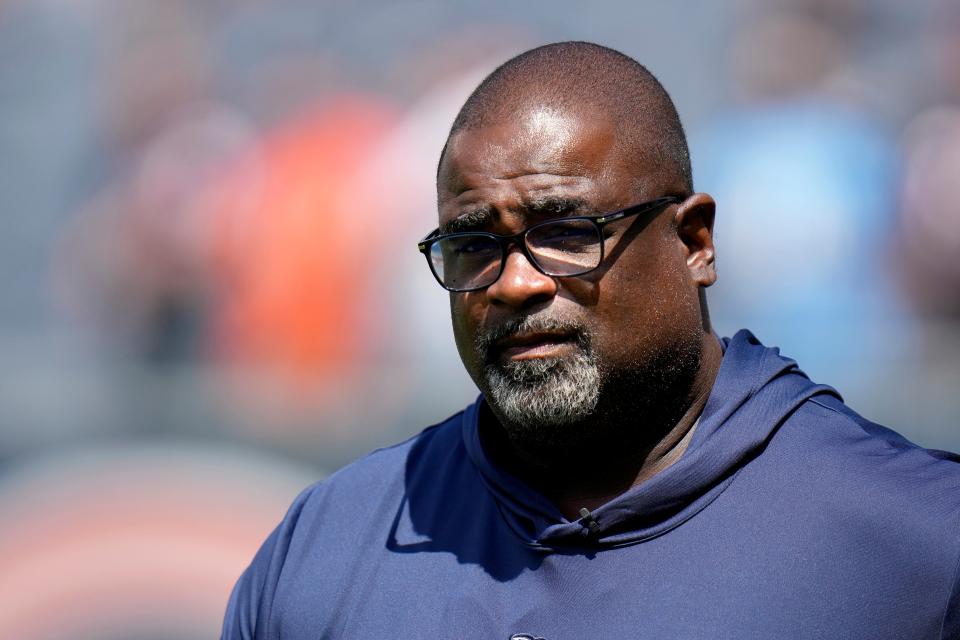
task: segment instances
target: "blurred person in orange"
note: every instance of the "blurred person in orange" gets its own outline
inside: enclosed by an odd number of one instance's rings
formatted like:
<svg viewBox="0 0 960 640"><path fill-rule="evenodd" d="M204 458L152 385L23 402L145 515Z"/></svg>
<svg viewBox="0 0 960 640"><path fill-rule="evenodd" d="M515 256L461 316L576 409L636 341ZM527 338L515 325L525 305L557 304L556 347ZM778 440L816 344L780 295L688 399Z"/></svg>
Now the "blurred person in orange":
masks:
<svg viewBox="0 0 960 640"><path fill-rule="evenodd" d="M291 391L289 400L305 402L321 388L349 375L351 368L376 351L378 326L368 309L378 250L389 239L387 232L356 211L367 211L365 196L351 191L354 179L395 121L394 113L383 100L344 93L320 107L292 119L271 133L218 184L207 199L214 220L211 232L212 273L217 286L212 332L213 354L219 362L241 370L263 370L280 379Z"/></svg>
<svg viewBox="0 0 960 640"><path fill-rule="evenodd" d="M108 330L110 338L149 364L212 368L233 414L254 413L253 423L281 423L336 403L381 345L379 316L373 313L373 284L382 269L377 252L356 252L358 237L370 248L382 247L390 236L389 225L371 225L355 212L378 210L371 202L378 185L359 195L353 190L369 160L397 121L393 108L381 98L341 91L319 104L308 107L263 133L242 117L215 104L195 106L167 125L146 142L128 177L107 190L78 215L65 235L55 277L62 302Z"/></svg>
<svg viewBox="0 0 960 640"><path fill-rule="evenodd" d="M722 340L713 330L705 290L715 282L714 199L694 190L685 134L670 96L645 67L617 51L585 42L541 46L511 59L487 77L461 107L441 154L437 175L439 226L417 243L436 281L448 291L455 341L464 366L482 393L474 405L402 444L375 452L303 492L237 583L228 606L222 636L225 640L390 637L500 638L518 640L594 637L681 637L956 638L960 633L960 455L924 449L851 411L833 388L812 382L795 363L744 330Z"/></svg>

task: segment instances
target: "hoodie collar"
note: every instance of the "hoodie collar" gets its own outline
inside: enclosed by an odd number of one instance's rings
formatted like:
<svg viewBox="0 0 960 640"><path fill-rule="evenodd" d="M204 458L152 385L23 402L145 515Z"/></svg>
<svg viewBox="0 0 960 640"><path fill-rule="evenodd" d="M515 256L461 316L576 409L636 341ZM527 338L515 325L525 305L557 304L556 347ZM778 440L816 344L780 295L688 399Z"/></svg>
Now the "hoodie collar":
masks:
<svg viewBox="0 0 960 640"><path fill-rule="evenodd" d="M511 529L529 546L545 551L574 547L602 548L633 544L659 535L681 524L712 502L733 480L737 472L761 451L782 423L798 406L811 397L822 394L839 395L831 387L812 383L793 360L779 355L779 349L764 347L749 331L741 330L732 338L723 338L724 354L720 369L689 446L677 462L655 476L596 509L587 516L571 522L546 498L491 461L482 445L478 427L478 419L482 396L463 413L462 430L466 450Z"/></svg>

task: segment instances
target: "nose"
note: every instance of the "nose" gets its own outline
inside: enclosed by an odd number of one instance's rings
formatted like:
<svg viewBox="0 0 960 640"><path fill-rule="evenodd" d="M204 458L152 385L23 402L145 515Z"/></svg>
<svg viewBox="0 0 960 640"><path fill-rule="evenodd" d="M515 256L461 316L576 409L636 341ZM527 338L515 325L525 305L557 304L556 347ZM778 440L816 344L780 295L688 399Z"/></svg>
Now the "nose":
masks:
<svg viewBox="0 0 960 640"><path fill-rule="evenodd" d="M538 271L530 262L523 252L515 248L508 255L503 270L498 280L486 289L486 295L489 301L494 304L501 304L514 307L522 307L548 300L556 295L558 287L557 280Z"/></svg>

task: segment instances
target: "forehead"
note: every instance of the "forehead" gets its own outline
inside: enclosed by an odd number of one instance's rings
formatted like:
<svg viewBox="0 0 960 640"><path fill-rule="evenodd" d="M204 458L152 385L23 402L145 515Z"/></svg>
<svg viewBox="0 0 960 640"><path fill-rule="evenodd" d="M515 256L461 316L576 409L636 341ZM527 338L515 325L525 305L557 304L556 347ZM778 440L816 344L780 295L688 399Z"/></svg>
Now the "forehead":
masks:
<svg viewBox="0 0 960 640"><path fill-rule="evenodd" d="M468 201L493 202L507 196L520 200L554 191L583 190L586 185L614 182L624 163L617 146L616 126L606 114L594 109L562 110L544 107L525 109L516 116L491 125L458 131L450 139L438 173L438 200L441 210L441 222L445 216L445 209Z"/></svg>

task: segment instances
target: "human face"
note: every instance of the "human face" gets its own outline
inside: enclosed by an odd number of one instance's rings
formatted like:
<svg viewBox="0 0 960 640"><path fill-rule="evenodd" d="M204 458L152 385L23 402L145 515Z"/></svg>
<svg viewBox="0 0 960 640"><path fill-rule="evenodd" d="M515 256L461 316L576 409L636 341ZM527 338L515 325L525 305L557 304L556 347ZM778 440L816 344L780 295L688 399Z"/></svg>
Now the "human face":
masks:
<svg viewBox="0 0 960 640"><path fill-rule="evenodd" d="M591 393L577 401L578 407L547 407L539 422L582 422L605 404L604 389L608 382L661 362L663 353L676 351L677 344L700 340L697 283L688 266L689 251L677 232L673 205L651 216L611 224L604 228L606 261L597 270L580 277L550 277L536 270L516 247L509 255L500 278L484 290L450 294L455 340L464 365L502 421L517 422L521 416L506 405L532 405L545 394L567 399L590 386ZM639 166L617 147L616 126L600 112L586 108L559 110L531 106L510 121L456 133L449 142L437 179L441 230L453 224L510 235L542 220L561 215L595 215L671 193L654 166ZM512 386L530 392L511 401L501 393Z"/></svg>

